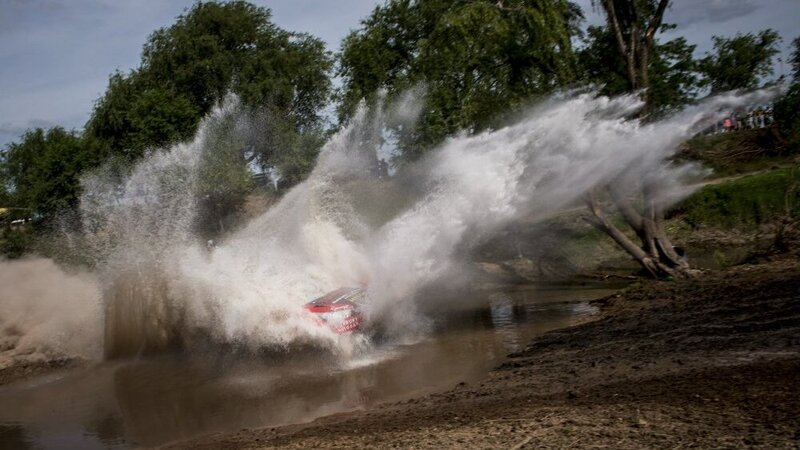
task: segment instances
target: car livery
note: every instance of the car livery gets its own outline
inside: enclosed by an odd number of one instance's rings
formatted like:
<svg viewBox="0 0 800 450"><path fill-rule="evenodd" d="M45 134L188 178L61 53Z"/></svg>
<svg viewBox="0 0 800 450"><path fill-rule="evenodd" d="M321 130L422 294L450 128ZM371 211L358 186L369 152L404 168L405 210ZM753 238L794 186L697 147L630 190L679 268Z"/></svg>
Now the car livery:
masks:
<svg viewBox="0 0 800 450"><path fill-rule="evenodd" d="M364 289L357 287L342 287L304 305L305 309L312 314L312 319L317 325L329 327L333 331L340 334L347 334L356 331L361 327L363 320L360 305L365 295Z"/></svg>

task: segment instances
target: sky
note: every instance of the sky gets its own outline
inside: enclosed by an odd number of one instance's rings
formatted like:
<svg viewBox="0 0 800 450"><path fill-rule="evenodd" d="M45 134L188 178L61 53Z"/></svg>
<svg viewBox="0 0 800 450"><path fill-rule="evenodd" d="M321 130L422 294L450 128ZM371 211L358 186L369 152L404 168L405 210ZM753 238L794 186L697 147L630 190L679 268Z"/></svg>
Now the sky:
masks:
<svg viewBox="0 0 800 450"><path fill-rule="evenodd" d="M193 4L194 0L0 0L0 149L19 138L27 128L59 126L80 130L86 122L95 102L106 89L109 75L118 70L126 72L138 66L142 47L149 35L158 28L171 25L177 16ZM673 0L672 5L665 15L665 21L679 26L666 37L684 35L690 43L697 45L697 57L711 49L711 35L731 36L739 32L753 32L772 27L784 38L782 45L784 62L788 57L789 44L800 32L796 25L800 14L800 0ZM368 0L255 0L251 3L272 9L274 23L287 30L311 33L325 41L331 51L337 51L341 40L382 1ZM584 8L588 24L601 24L604 18L591 7L591 0L574 0ZM776 62L776 74L780 75L780 64Z"/></svg>

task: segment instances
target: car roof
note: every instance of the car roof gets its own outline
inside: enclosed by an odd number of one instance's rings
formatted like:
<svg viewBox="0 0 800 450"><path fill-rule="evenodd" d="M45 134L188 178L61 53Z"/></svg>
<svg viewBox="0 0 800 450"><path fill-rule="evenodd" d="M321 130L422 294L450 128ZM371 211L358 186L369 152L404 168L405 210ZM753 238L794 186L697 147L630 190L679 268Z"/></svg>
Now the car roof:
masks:
<svg viewBox="0 0 800 450"><path fill-rule="evenodd" d="M316 299L311 302L316 305L327 304L333 304L348 300L354 296L354 295L363 290L360 288L347 287L343 287L328 293L323 296Z"/></svg>

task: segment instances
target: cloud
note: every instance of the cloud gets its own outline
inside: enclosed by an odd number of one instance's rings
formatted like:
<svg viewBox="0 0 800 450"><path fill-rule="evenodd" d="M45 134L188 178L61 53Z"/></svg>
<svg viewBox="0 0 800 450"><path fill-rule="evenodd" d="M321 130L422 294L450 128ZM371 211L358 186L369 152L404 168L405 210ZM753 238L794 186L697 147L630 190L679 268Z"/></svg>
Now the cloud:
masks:
<svg viewBox="0 0 800 450"><path fill-rule="evenodd" d="M87 120L95 100L105 91L109 74L117 70L128 71L138 65L142 47L150 33L157 29L174 23L176 17L192 6L194 0L121 2L109 0L0 0L0 84L4 92L0 96L0 146L17 139L22 132L38 124L59 125L69 128L80 128ZM330 49L335 51L344 35L375 7L377 0L343 0L336 2L313 0L253 0L255 4L272 9L274 22L284 29L312 33L325 41Z"/></svg>
<svg viewBox="0 0 800 450"><path fill-rule="evenodd" d="M57 124L47 120L41 119L31 119L21 124L19 123L6 122L0 123L0 133L13 134L20 135L27 130L35 128L48 128L56 126Z"/></svg>
<svg viewBox="0 0 800 450"><path fill-rule="evenodd" d="M327 43L329 51L337 51L342 40L350 30L360 27L360 20L366 17L376 7L379 2L375 0L341 0L334 2L321 2L317 0L274 0L266 2L258 1L254 2L273 10L273 19L279 26L292 31L308 32L318 37ZM315 11L311 15L309 11Z"/></svg>
<svg viewBox="0 0 800 450"><path fill-rule="evenodd" d="M140 0L136 2L122 2L114 0L0 0L0 122L13 125L0 131L0 146L17 137L10 134L26 127L37 119L71 128L83 126L90 113L94 102L105 90L109 75L118 69L124 72L138 66L142 47L150 33L158 28L168 26L191 5L195 0ZM796 17L800 16L800 0L674 0L664 20L680 27L663 37L669 38L684 35L691 43L698 44L698 55L709 49L711 35L729 36L738 32L753 32L769 27L776 29L784 38L784 60L788 53L788 44L797 34ZM274 22L284 29L311 33L327 42L329 50L337 51L342 38L384 0L250 0L255 4L272 9ZM575 0L584 10L589 24L604 24L603 14L592 8L591 0Z"/></svg>
<svg viewBox="0 0 800 450"><path fill-rule="evenodd" d="M665 15L665 22L678 24L681 26L687 26L698 23L721 23L749 15L757 10L757 6L754 0L706 0L702 1L692 0L675 0L671 7Z"/></svg>

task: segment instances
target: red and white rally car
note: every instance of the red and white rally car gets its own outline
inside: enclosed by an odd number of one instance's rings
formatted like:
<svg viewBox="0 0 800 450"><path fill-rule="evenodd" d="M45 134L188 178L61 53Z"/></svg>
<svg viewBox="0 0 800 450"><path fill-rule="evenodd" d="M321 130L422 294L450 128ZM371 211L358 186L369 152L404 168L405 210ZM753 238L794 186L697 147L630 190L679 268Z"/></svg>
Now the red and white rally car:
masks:
<svg viewBox="0 0 800 450"><path fill-rule="evenodd" d="M360 305L363 301L365 294L364 288L342 287L304 305L304 308L312 314L312 320L320 326L327 326L336 333L343 334L351 333L359 329L363 321Z"/></svg>

